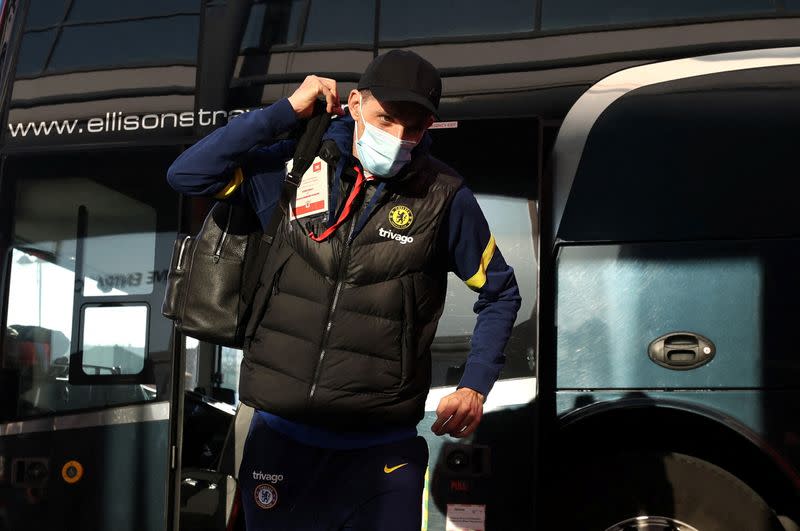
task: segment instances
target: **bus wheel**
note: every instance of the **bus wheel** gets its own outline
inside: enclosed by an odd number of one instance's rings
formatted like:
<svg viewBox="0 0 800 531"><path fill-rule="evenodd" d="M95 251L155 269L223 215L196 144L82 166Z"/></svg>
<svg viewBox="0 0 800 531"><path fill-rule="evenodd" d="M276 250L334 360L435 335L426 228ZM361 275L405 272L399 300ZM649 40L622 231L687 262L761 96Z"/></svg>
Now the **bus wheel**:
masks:
<svg viewBox="0 0 800 531"><path fill-rule="evenodd" d="M589 458L573 460L567 466L555 471L558 485L556 504L559 510L553 515L561 530L654 531L785 531L775 514L758 494L733 475L706 461L679 453L628 452L617 454L594 454Z"/></svg>

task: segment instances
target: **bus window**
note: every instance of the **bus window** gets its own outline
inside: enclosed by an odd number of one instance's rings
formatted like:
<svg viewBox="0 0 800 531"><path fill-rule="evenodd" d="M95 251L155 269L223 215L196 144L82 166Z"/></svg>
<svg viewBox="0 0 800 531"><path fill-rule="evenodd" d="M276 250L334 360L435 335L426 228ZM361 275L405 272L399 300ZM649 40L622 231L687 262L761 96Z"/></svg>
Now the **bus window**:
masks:
<svg viewBox="0 0 800 531"><path fill-rule="evenodd" d="M71 324L71 296L75 273L46 259L50 256L45 245L28 246L12 249L11 276L7 325L10 332L8 336L9 348L3 361L5 367L31 372L31 376L39 375L48 370L53 361L68 355L70 346ZM55 300L63 301L62 305L51 304Z"/></svg>
<svg viewBox="0 0 800 531"><path fill-rule="evenodd" d="M243 354L241 350L225 347L221 347L221 382L220 386L225 389L233 390L235 404L238 404L239 399L238 394L239 372Z"/></svg>
<svg viewBox="0 0 800 531"><path fill-rule="evenodd" d="M687 0L667 2L655 0L646 1L636 0L623 0L611 3L588 0L542 0L541 30L554 30L578 27L644 23L694 18L709 18L775 12L774 3L769 0Z"/></svg>
<svg viewBox="0 0 800 531"><path fill-rule="evenodd" d="M143 371L146 349L148 310L147 305L131 305L129 306L94 306L85 308L82 321L83 325L81 335L82 367L84 374L138 374ZM125 326L118 325L125 322Z"/></svg>
<svg viewBox="0 0 800 531"><path fill-rule="evenodd" d="M44 157L9 163L8 176L15 184L14 220L6 323L6 347L1 366L20 380L13 421L77 410L169 399L171 324L155 315L162 299L171 242L175 232L175 206L162 181L124 155L84 156L80 160L69 157ZM73 363L77 363L84 380L75 379ZM110 172L110 160L123 165ZM85 211L85 223L79 223L78 211Z"/></svg>
<svg viewBox="0 0 800 531"><path fill-rule="evenodd" d="M199 1L177 0L169 2L126 3L100 2L96 0L71 1L68 12L64 1L33 0L29 7L17 72L18 76L33 76L78 69L117 68L124 65L149 65L194 64L199 34ZM114 46L96 46L100 42L114 42Z"/></svg>
<svg viewBox="0 0 800 531"><path fill-rule="evenodd" d="M125 64L191 64L195 62L198 34L198 15L182 15L170 17L63 27L48 64L48 71L60 71L91 68L114 67ZM114 42L116 46L96 46L97 42ZM144 40L141 35L148 35Z"/></svg>
<svg viewBox="0 0 800 531"><path fill-rule="evenodd" d="M31 76L39 73L45 68L45 63L56 37L56 30L45 30L41 31L25 33L23 37L17 65L17 75L22 76Z"/></svg>
<svg viewBox="0 0 800 531"><path fill-rule="evenodd" d="M303 44L310 45L351 43L356 44L372 45L374 38L374 27L375 5L373 1L366 2L362 0L346 0L333 3L322 0L312 0L303 39ZM347 31L342 31L343 27L348 27Z"/></svg>
<svg viewBox="0 0 800 531"><path fill-rule="evenodd" d="M423 0L382 0L380 7L380 23L379 38L381 42L426 38L484 35L529 32L534 29L536 2L532 0L515 0L503 2L502 9L493 9L482 0L462 0L458 2L438 2Z"/></svg>
<svg viewBox="0 0 800 531"><path fill-rule="evenodd" d="M33 0L28 7L25 25L26 30L39 29L53 26L61 22L66 10L66 0Z"/></svg>
<svg viewBox="0 0 800 531"><path fill-rule="evenodd" d="M280 0L267 2L254 2L251 7L241 46L241 51L249 48L260 49L268 49L271 45L294 44L297 40L304 2L303 0Z"/></svg>
<svg viewBox="0 0 800 531"><path fill-rule="evenodd" d="M109 2L105 0L73 0L67 18L68 22L101 22L109 20L116 20L147 17L166 16L197 13L199 9L199 0L171 0L163 2Z"/></svg>

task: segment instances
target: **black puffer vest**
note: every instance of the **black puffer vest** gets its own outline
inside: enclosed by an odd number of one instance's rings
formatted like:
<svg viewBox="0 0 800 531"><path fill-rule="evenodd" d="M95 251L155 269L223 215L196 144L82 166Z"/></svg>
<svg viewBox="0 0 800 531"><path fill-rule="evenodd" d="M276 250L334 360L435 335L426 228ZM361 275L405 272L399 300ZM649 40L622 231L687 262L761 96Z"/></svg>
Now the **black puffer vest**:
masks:
<svg viewBox="0 0 800 531"><path fill-rule="evenodd" d="M336 429L355 430L414 426L422 417L431 378L430 348L445 299L448 257L439 234L446 211L462 180L455 172L437 160L424 154L413 161L405 180L388 188L363 228L348 245L347 241L364 204L325 242L315 243L294 224L281 223L258 287L240 377L240 394L242 402L288 419Z"/></svg>

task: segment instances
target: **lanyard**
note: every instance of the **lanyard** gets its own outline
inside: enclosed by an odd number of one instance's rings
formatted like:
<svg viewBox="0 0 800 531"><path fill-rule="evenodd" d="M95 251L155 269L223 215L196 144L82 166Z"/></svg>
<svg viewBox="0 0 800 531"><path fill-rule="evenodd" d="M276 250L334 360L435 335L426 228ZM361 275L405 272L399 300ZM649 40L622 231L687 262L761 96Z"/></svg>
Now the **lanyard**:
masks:
<svg viewBox="0 0 800 531"><path fill-rule="evenodd" d="M347 219L350 215L355 201L363 190L366 180L360 167L355 164L354 169L357 173L356 181L351 191L337 220L322 233L318 236L313 233L313 231L309 231L308 236L315 241L322 242L332 235ZM371 199L359 218L350 238L351 241L360 231L366 223L371 212L375 207L385 187L385 182L380 182ZM338 183L333 187L338 189Z"/></svg>
<svg viewBox="0 0 800 531"><path fill-rule="evenodd" d="M365 179L363 174L357 166L355 166L357 173L357 179L347 199L340 215L334 224L328 227L321 235L317 236L310 230L308 234L311 239L318 242L322 242L335 232L338 227L345 221L350 214L353 204L363 188Z"/></svg>

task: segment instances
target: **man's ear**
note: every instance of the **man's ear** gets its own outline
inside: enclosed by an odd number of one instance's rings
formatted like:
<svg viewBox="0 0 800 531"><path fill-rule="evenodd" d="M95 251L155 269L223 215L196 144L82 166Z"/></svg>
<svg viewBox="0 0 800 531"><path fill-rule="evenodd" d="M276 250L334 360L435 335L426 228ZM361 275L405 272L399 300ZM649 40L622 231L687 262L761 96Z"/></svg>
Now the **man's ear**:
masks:
<svg viewBox="0 0 800 531"><path fill-rule="evenodd" d="M361 107L359 104L360 100L358 90L354 89L350 91L348 98L348 108L352 117L357 121L361 118Z"/></svg>

